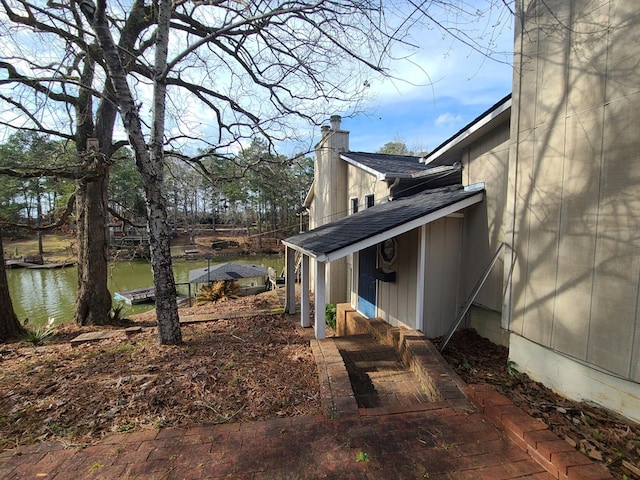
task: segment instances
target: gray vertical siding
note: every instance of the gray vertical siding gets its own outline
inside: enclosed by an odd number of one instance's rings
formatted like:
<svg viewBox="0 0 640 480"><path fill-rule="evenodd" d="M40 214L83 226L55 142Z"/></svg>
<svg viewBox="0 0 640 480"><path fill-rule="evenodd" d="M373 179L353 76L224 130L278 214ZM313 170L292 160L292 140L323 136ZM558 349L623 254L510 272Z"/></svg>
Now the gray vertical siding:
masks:
<svg viewBox="0 0 640 480"><path fill-rule="evenodd" d="M635 2L620 2L547 0L545 5L536 1L525 1L524 35L516 39L516 69L522 54L522 75L515 75L512 117L512 153L509 191L514 202L512 224L516 262L511 284L510 329L533 341L631 380L640 381L638 294L640 273L640 129L640 92L639 88L640 64L636 51L640 40L640 20ZM547 15L548 24L540 24L539 10L548 7L569 28L559 28L557 20Z"/></svg>

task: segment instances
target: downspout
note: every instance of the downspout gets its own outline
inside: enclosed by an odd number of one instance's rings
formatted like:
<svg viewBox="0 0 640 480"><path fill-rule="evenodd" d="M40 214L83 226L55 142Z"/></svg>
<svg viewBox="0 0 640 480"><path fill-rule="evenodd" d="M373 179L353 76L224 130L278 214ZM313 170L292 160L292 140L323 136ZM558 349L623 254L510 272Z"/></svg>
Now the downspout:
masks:
<svg viewBox="0 0 640 480"><path fill-rule="evenodd" d="M393 190L399 185L400 181L400 177L396 177L389 187L389 192L388 199L389 201L393 201Z"/></svg>

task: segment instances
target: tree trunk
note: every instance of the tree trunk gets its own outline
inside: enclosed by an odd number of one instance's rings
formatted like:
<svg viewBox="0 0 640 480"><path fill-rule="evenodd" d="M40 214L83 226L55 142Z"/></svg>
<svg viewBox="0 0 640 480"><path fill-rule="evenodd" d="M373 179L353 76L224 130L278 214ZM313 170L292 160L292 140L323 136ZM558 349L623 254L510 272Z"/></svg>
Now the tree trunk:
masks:
<svg viewBox="0 0 640 480"><path fill-rule="evenodd" d="M107 255L106 232L108 179L106 162L110 157L111 139L115 117L115 108L110 105L109 98L104 99L96 114L99 127L96 130L93 118L93 92L87 88L80 88L76 107L77 125L75 144L79 162L94 162L95 166L104 170L104 175L92 181L79 180L76 189L77 235L78 259L78 288L74 321L80 325L100 325L108 322L112 302L110 293L107 287ZM81 85L92 85L95 72L95 63L88 60L84 62ZM98 144L89 146L89 139L97 136ZM105 96L110 98L110 88L106 87Z"/></svg>
<svg viewBox="0 0 640 480"><path fill-rule="evenodd" d="M164 134L166 87L165 71L167 64L170 19L172 6L171 0L159 0L156 36L155 69L151 147L146 157L140 157L143 162L139 165L147 198L148 222L149 227L152 265L156 292L156 305L159 342L163 344L178 344L182 342L176 299L177 295L172 266L170 243L170 231L167 220L167 208L163 190L164 178Z"/></svg>
<svg viewBox="0 0 640 480"><path fill-rule="evenodd" d="M105 175L94 181L88 182L83 181L79 182L76 195L77 201L78 275L78 290L75 313L75 322L80 325L100 325L108 323L112 304L111 295L107 286L108 246L106 236L105 220L107 216L106 202L107 176Z"/></svg>
<svg viewBox="0 0 640 480"><path fill-rule="evenodd" d="M40 185L38 185L37 198L37 217L36 224L39 228L42 224L43 211L42 208L42 195L40 191ZM43 232L39 229L37 233L38 249L38 255L42 260L44 256L43 243Z"/></svg>
<svg viewBox="0 0 640 480"><path fill-rule="evenodd" d="M9 339L17 337L24 332L24 329L18 320L13 308L9 290L5 267L4 253L2 241L2 233L0 229L0 343Z"/></svg>
<svg viewBox="0 0 640 480"><path fill-rule="evenodd" d="M176 291L172 267L169 239L170 230L167 221L166 201L163 195L163 159L164 107L166 84L164 73L167 63L169 21L171 12L171 0L159 0L158 5L158 28L156 34L156 52L154 92L152 144L148 150L144 137L139 111L128 84L120 53L114 42L105 13L105 2L98 3L97 8L91 8L91 2L80 3L80 8L91 23L104 53L104 57L120 111L121 117L131 145L134 149L137 167L141 175L146 195L150 246L155 290L159 342L163 344L180 344L182 340L177 308Z"/></svg>
<svg viewBox="0 0 640 480"><path fill-rule="evenodd" d="M151 262L154 280L158 329L158 341L163 344L178 344L182 342L176 299L177 295L173 273L170 246L170 230L166 221L167 217L165 200L161 190L161 182L154 182L148 173L143 173L142 177L144 182L147 201L149 236L151 256Z"/></svg>

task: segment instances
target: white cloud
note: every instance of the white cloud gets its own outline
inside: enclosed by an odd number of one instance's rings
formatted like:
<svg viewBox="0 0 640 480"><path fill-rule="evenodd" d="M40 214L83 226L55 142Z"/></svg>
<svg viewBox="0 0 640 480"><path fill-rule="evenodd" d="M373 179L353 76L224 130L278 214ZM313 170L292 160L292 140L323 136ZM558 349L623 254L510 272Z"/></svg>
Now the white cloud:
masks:
<svg viewBox="0 0 640 480"><path fill-rule="evenodd" d="M453 127L459 125L463 123L463 117L459 114L454 114L447 112L442 114L438 115L434 122L435 125L439 127Z"/></svg>

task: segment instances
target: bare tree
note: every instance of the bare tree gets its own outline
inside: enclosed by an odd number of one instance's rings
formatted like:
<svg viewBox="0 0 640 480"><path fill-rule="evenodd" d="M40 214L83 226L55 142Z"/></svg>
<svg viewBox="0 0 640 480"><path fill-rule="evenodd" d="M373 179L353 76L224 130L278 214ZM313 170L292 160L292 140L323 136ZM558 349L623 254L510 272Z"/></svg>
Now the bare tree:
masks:
<svg viewBox="0 0 640 480"><path fill-rule="evenodd" d="M93 163L100 175L79 178L77 187L78 267L78 290L75 321L81 325L105 323L111 306L111 297L107 287L107 247L105 229L107 211L106 194L110 157L127 142L113 140L117 109L114 100L114 90L103 74L101 53L93 35L87 32L74 3L68 4L1 0L4 13L2 21L3 33L11 35L13 42L7 42L0 63L1 80L0 101L4 109L0 123L9 129L42 132L75 144L79 164ZM142 1L131 5L130 17L119 25L119 45L123 50L130 51L144 26L149 24L150 20Z"/></svg>
<svg viewBox="0 0 640 480"><path fill-rule="evenodd" d="M0 120L4 125L54 133L75 140L81 154L91 153L90 145L96 145L95 156L106 164L119 143L114 140L115 116L119 113L143 180L146 195L161 343L178 343L180 339L168 241L169 235L163 186L164 151L222 153L236 150L258 134L266 139L269 151L280 141L294 137L299 129L320 123L337 111L356 112L374 78L385 74L397 43L409 49L407 33L418 22L428 18L429 5L443 2L374 2L355 0L278 1L262 0L249 2L229 0L158 2L146 4L145 0L108 4L103 0L86 0L63 2L36 0L0 0L7 14L5 32L12 28L17 35L1 66L7 73L6 85L23 87L20 95L0 89L0 98L11 115ZM84 200L83 184L78 192L91 227L97 227L105 197L98 181L86 185L88 197ZM49 41L46 60L25 50L35 40ZM63 119L76 130L65 131L51 127ZM85 251L97 257L100 243L85 245ZM454 12L465 2L451 1ZM95 99L99 106L94 115L92 106ZM152 99L151 109L144 106Z"/></svg>

